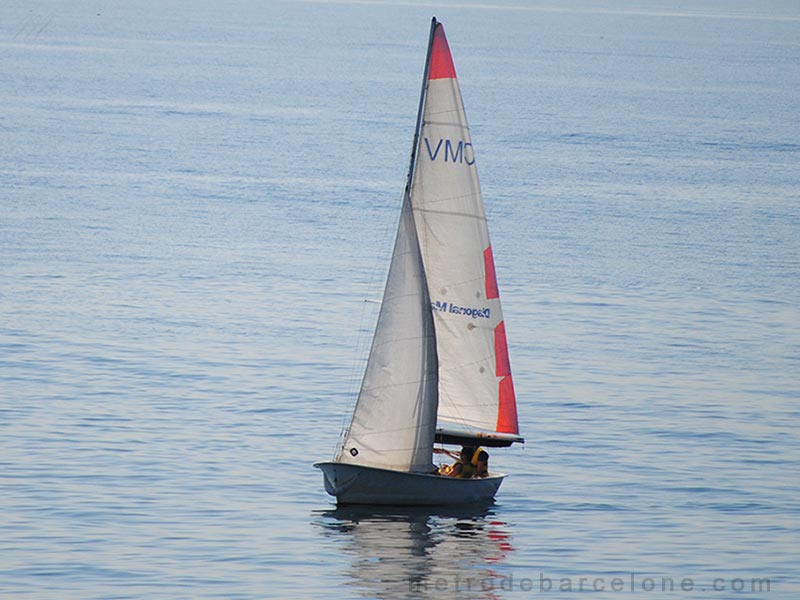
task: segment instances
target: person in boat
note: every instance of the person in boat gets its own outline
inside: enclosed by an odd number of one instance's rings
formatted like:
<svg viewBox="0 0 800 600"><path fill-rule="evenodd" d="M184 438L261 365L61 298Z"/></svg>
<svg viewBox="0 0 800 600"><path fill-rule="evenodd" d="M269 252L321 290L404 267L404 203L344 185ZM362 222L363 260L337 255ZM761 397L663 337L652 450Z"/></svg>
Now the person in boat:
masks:
<svg viewBox="0 0 800 600"><path fill-rule="evenodd" d="M452 466L447 474L452 477L465 478L478 478L488 476L488 462L489 456L487 452L479 447L463 446L458 460Z"/></svg>

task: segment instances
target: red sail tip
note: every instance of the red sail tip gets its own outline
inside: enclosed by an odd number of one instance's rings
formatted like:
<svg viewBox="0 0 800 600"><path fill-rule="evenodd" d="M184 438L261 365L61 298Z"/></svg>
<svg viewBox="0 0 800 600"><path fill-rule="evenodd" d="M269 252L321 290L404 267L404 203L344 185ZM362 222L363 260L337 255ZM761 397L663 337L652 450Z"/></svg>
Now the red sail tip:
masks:
<svg viewBox="0 0 800 600"><path fill-rule="evenodd" d="M448 78L455 78L456 74L448 43L442 25L437 23L435 29L432 43L429 72L429 80Z"/></svg>

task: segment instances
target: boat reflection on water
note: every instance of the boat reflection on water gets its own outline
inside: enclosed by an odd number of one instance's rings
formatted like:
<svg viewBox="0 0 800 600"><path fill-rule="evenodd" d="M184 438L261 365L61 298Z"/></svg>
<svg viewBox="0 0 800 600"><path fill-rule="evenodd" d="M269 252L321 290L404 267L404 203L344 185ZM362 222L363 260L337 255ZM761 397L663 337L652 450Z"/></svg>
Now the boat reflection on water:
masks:
<svg viewBox="0 0 800 600"><path fill-rule="evenodd" d="M428 508L361 506L343 506L332 510L316 513L314 521L327 539L340 547L340 553L350 558L345 575L351 579L360 596L380 598L418 598L435 596L446 597L456 595L460 598L498 598L502 593L502 564L513 550L509 526L498 518L493 504Z"/></svg>

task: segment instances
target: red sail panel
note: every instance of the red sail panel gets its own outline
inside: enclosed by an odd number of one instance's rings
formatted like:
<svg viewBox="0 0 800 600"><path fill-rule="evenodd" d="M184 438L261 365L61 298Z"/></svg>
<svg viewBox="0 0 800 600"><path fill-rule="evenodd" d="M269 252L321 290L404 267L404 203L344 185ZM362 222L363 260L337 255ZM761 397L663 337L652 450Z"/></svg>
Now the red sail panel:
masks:
<svg viewBox="0 0 800 600"><path fill-rule="evenodd" d="M445 36L444 30L441 24L437 24L432 42L429 73L429 80L448 78L455 78L456 76L454 65L447 40Z"/></svg>
<svg viewBox="0 0 800 600"><path fill-rule="evenodd" d="M515 396L512 378L510 374L499 381L499 402L498 417L496 431L503 433L519 434L519 430Z"/></svg>
<svg viewBox="0 0 800 600"><path fill-rule="evenodd" d="M511 374L504 321L501 321L494 330L494 345L496 364L496 376L503 377Z"/></svg>
<svg viewBox="0 0 800 600"><path fill-rule="evenodd" d="M489 246L483 251L484 261L485 285L486 299L492 299L499 298L499 292L497 284L495 268L491 246Z"/></svg>
<svg viewBox="0 0 800 600"><path fill-rule="evenodd" d="M496 363L496 376L502 378L499 383L498 394L498 417L496 431L504 433L518 434L518 422L515 395L511 373L504 322L500 322L494 330L494 340Z"/></svg>

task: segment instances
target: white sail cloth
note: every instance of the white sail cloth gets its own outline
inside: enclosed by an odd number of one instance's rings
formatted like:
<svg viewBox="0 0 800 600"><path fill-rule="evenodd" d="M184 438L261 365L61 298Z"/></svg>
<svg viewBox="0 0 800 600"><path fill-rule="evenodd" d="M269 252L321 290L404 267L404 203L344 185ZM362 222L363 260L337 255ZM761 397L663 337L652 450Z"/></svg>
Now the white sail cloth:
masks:
<svg viewBox="0 0 800 600"><path fill-rule="evenodd" d="M429 291L433 305L439 364L439 422L484 432L519 433L502 311L495 277L494 264L474 153L460 91L451 61L438 69L432 68L426 96L418 152L418 157L411 198ZM449 60L450 54L442 31L441 38L434 38L434 52Z"/></svg>
<svg viewBox="0 0 800 600"><path fill-rule="evenodd" d="M412 472L429 472L432 468L432 451L437 423L475 432L479 436L505 433L504 440L519 441L515 399L495 270L473 148L450 51L440 23L433 21L415 149L383 300L364 377L352 419L336 458L338 462Z"/></svg>
<svg viewBox="0 0 800 600"><path fill-rule="evenodd" d="M342 462L413 472L428 472L433 469L432 456L437 407L437 359L431 311L410 204L407 197L403 203L398 231L386 286L365 374L350 426L337 459Z"/></svg>

